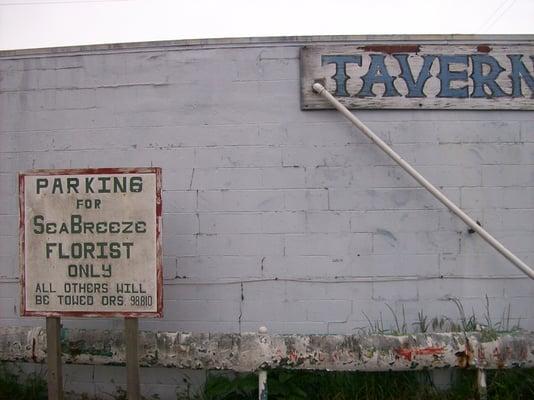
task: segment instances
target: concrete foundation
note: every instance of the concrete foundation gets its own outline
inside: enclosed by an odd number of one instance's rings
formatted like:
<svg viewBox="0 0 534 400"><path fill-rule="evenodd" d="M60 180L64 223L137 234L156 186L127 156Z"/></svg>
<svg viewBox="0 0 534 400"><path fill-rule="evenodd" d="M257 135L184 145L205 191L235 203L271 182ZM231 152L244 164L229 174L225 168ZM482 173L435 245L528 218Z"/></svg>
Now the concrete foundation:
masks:
<svg viewBox="0 0 534 400"><path fill-rule="evenodd" d="M139 355L141 366L187 369L253 371L261 369L282 368L339 371L399 371L456 367L490 369L520 367L528 368L534 367L534 333L508 334L491 334L483 332L465 333L440 333L399 336L383 335L275 335L248 333L240 334L198 334L179 332L155 332L141 331ZM102 365L123 365L125 361L125 350L122 331L74 329L63 329L61 339L64 362L75 364ZM9 327L0 329L0 361L44 362L46 355L46 335L42 328Z"/></svg>

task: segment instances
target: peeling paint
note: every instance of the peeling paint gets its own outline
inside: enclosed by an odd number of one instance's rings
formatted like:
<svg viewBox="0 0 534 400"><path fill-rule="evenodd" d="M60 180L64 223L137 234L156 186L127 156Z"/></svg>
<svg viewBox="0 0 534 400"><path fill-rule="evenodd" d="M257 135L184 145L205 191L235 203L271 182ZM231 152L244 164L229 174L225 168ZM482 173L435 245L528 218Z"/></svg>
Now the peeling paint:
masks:
<svg viewBox="0 0 534 400"><path fill-rule="evenodd" d="M348 371L361 371L414 370L451 367L492 369L519 367L534 368L534 333L500 334L493 341L484 341L481 333L437 333L400 336L382 335L275 335L250 333L236 334L212 334L177 332L156 332L140 331L140 365L189 369L249 371L277 368ZM63 360L68 363L99 365L123 365L125 361L124 335L122 331L73 329L65 329L62 338ZM12 327L1 327L0 332L0 361L13 361L42 362L46 359L46 337L44 328Z"/></svg>

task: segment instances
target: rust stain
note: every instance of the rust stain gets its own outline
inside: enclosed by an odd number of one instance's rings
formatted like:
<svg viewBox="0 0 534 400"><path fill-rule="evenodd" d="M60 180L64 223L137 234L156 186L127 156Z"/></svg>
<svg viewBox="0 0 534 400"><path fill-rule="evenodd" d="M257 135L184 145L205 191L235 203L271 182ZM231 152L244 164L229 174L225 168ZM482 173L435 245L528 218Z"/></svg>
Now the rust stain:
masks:
<svg viewBox="0 0 534 400"><path fill-rule="evenodd" d="M444 348L442 347L426 347L428 348L416 349L415 354L418 355L440 355L444 353Z"/></svg>
<svg viewBox="0 0 534 400"><path fill-rule="evenodd" d="M20 282L21 307L20 310L21 315L24 315L26 308L26 300L24 295L25 291L25 274L24 272L26 268L25 263L24 251L25 247L25 174L20 172L18 176L19 192L19 242Z"/></svg>
<svg viewBox="0 0 534 400"><path fill-rule="evenodd" d="M505 347L502 350L497 347L493 350L493 356L496 362L498 368L504 368L506 363L507 359L511 358L511 350L509 347Z"/></svg>
<svg viewBox="0 0 534 400"><path fill-rule="evenodd" d="M294 351L293 351L288 354L288 359L292 362L297 362L298 360L298 354Z"/></svg>
<svg viewBox="0 0 534 400"><path fill-rule="evenodd" d="M481 44L477 46L477 51L483 53L488 53L493 49L490 46Z"/></svg>
<svg viewBox="0 0 534 400"><path fill-rule="evenodd" d="M152 167L151 169L156 175L156 234L156 266L157 276L156 280L157 290L157 311L154 316L159 317L163 317L163 261L162 257L163 253L162 246L162 239L161 235L162 231L162 169L159 167Z"/></svg>
<svg viewBox="0 0 534 400"><path fill-rule="evenodd" d="M337 351L335 351L331 354L333 355L331 356L334 361L335 362L339 361L340 358Z"/></svg>
<svg viewBox="0 0 534 400"><path fill-rule="evenodd" d="M485 357L485 353L483 349L481 348L479 348L477 354L477 355L479 362L485 362L486 358Z"/></svg>
<svg viewBox="0 0 534 400"><path fill-rule="evenodd" d="M495 348L493 351L493 356L496 361L498 368L503 368L504 366L504 361L502 356L498 348Z"/></svg>
<svg viewBox="0 0 534 400"><path fill-rule="evenodd" d="M359 48L368 52L380 52L388 54L401 53L417 53L421 50L419 45L367 45Z"/></svg>
<svg viewBox="0 0 534 400"><path fill-rule="evenodd" d="M465 351L459 351L455 353L456 358L457 356L457 361L458 367L462 368L466 368L469 366L471 358L469 352Z"/></svg>
<svg viewBox="0 0 534 400"><path fill-rule="evenodd" d="M315 78L314 83L318 83L322 85L324 87L326 87L326 79L324 78L320 78L322 79L316 79Z"/></svg>
<svg viewBox="0 0 534 400"><path fill-rule="evenodd" d="M160 167L133 167L119 168L109 167L107 168L86 168L64 169L36 169L19 173L22 175L42 176L69 175L89 175L130 173L156 173L156 170Z"/></svg>
<svg viewBox="0 0 534 400"><path fill-rule="evenodd" d="M465 350L456 352L455 355L457 358L458 367L463 368L469 368L474 357L473 350L468 338L466 336Z"/></svg>
<svg viewBox="0 0 534 400"><path fill-rule="evenodd" d="M412 350L410 349L405 349L401 348L399 349L395 349L395 352L401 357L409 361L413 360L412 359Z"/></svg>
<svg viewBox="0 0 534 400"><path fill-rule="evenodd" d="M401 357L409 361L412 361L413 357L419 355L426 356L430 355L435 356L440 355L444 353L444 347L425 347L427 348L409 349L403 348L399 349L395 349L395 352Z"/></svg>

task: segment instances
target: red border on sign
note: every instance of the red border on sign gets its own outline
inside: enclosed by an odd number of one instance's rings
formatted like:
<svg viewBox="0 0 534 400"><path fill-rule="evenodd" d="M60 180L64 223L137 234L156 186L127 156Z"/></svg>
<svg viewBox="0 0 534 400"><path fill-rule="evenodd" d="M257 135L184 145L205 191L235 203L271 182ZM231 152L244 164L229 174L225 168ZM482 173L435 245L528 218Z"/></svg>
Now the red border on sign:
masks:
<svg viewBox="0 0 534 400"><path fill-rule="evenodd" d="M101 168L79 169L43 169L20 172L18 177L19 189L19 253L21 294L21 316L54 317L130 317L134 318L141 317L163 317L163 287L162 242L161 236L162 228L162 169L159 167L141 167L139 168ZM25 176L32 176L55 175L83 175L116 174L127 174L135 173L152 174L156 174L156 266L156 276L157 308L156 312L119 312L115 311L111 312L57 311L26 311L25 281Z"/></svg>

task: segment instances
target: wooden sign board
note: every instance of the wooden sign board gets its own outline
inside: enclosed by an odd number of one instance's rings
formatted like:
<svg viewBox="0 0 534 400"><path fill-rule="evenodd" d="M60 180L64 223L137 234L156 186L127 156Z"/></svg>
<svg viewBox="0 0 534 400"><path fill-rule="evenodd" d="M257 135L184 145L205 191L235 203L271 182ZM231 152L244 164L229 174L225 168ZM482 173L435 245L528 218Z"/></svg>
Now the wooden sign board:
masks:
<svg viewBox="0 0 534 400"><path fill-rule="evenodd" d="M451 42L442 45L418 44L390 45L392 44L314 46L304 47L301 51L301 109L306 110L333 108L330 104L312 91L312 83L319 82L346 107L354 109L501 109L534 110L534 43L523 42L519 44L465 44Z"/></svg>
<svg viewBox="0 0 534 400"><path fill-rule="evenodd" d="M71 316L96 317L111 316L134 317L161 316L163 305L162 295L161 200L161 168L143 168L107 169L53 170L39 170L19 173L21 293L21 314L27 316L44 316L48 317Z"/></svg>

